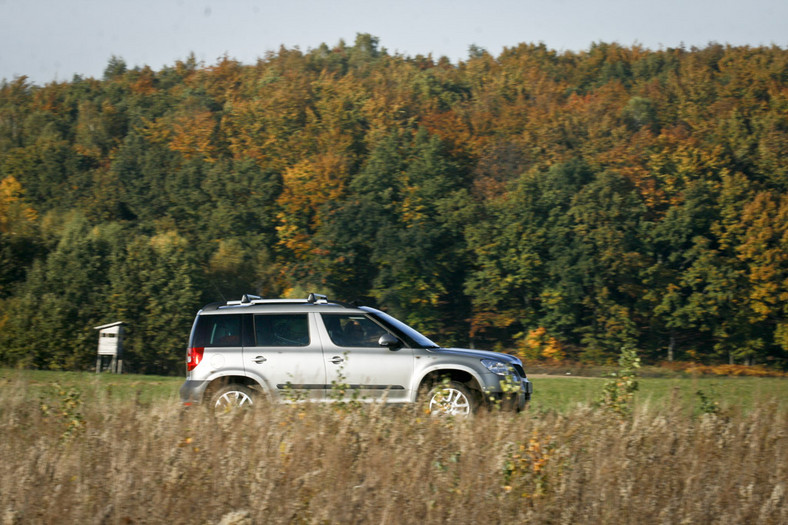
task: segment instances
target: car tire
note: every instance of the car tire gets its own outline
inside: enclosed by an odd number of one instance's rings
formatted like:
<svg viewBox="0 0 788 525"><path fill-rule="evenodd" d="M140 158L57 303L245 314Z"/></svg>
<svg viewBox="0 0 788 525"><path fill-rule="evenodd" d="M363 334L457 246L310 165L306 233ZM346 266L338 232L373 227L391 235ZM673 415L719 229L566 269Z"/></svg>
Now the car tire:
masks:
<svg viewBox="0 0 788 525"><path fill-rule="evenodd" d="M228 384L215 392L212 396L210 402L210 406L213 411L217 413L224 413L232 411L239 408L251 408L255 402L255 397L253 391L248 387L238 384Z"/></svg>
<svg viewBox="0 0 788 525"><path fill-rule="evenodd" d="M457 381L449 381L436 384L428 392L424 402L425 410L430 414L440 416L457 416L464 417L472 415L476 410L478 406L476 398L467 386Z"/></svg>

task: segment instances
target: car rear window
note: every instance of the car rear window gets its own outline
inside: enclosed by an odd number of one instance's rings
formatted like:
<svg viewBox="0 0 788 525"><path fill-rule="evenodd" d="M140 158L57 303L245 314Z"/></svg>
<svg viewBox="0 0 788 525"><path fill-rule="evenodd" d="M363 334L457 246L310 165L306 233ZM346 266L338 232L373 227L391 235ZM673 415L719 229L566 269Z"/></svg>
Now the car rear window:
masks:
<svg viewBox="0 0 788 525"><path fill-rule="evenodd" d="M254 321L257 346L281 347L286 346L308 346L310 342L309 328L307 314L272 314L254 315Z"/></svg>
<svg viewBox="0 0 788 525"><path fill-rule="evenodd" d="M241 335L241 315L202 315L198 318L193 338L192 347L236 347L241 346L242 342Z"/></svg>

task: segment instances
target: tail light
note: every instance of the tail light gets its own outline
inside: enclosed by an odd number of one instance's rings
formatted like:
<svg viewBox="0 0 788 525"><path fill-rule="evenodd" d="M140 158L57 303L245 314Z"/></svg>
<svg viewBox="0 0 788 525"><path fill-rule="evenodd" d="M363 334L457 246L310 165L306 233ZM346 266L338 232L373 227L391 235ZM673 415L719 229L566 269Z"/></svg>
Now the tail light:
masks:
<svg viewBox="0 0 788 525"><path fill-rule="evenodd" d="M202 360L204 352L204 347L192 347L187 349L187 371L192 371Z"/></svg>

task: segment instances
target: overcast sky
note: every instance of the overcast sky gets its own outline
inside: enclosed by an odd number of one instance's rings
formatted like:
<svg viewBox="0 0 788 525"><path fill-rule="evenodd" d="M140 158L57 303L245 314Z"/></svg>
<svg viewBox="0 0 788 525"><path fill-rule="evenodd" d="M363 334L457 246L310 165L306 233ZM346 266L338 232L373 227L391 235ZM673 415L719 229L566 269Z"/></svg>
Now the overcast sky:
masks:
<svg viewBox="0 0 788 525"><path fill-rule="evenodd" d="M710 42L735 45L775 45L788 48L788 0L332 0L0 0L0 79L10 80L24 74L37 85L53 81L70 81L75 74L100 79L111 55L123 58L129 67L148 65L157 70L188 57L191 52L206 65L212 65L225 54L247 64L282 46L307 51L325 43L332 47L342 39L352 45L357 33L371 33L391 54L447 56L454 63L467 59L469 46L474 44L497 56L504 47L541 42L558 51L588 49L593 42L615 42L627 46L638 44L653 49L683 46L703 47Z"/></svg>

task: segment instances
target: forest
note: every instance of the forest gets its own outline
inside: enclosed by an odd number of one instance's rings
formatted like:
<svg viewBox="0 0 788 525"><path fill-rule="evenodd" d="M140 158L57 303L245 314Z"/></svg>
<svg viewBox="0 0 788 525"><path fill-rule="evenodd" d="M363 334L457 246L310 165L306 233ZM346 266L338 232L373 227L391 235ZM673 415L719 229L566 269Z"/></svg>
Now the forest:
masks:
<svg viewBox="0 0 788 525"><path fill-rule="evenodd" d="M79 77L40 86L20 77L0 82L0 366L82 371L95 365L98 325L122 320L129 324L124 351L129 372L181 374L191 321L201 305L254 293L267 297L305 297L308 292L375 305L413 325L441 344L514 352L526 361L602 363L614 361L623 347L635 347L644 362L683 361L788 367L788 50L778 47L736 47L711 43L703 48L650 49L599 42L580 52L558 52L540 44L518 44L496 56L472 45L465 60L390 54L372 34L358 34L355 41L307 50L281 48L247 65L226 56L207 66L192 57L156 71L111 57L101 79Z"/></svg>

